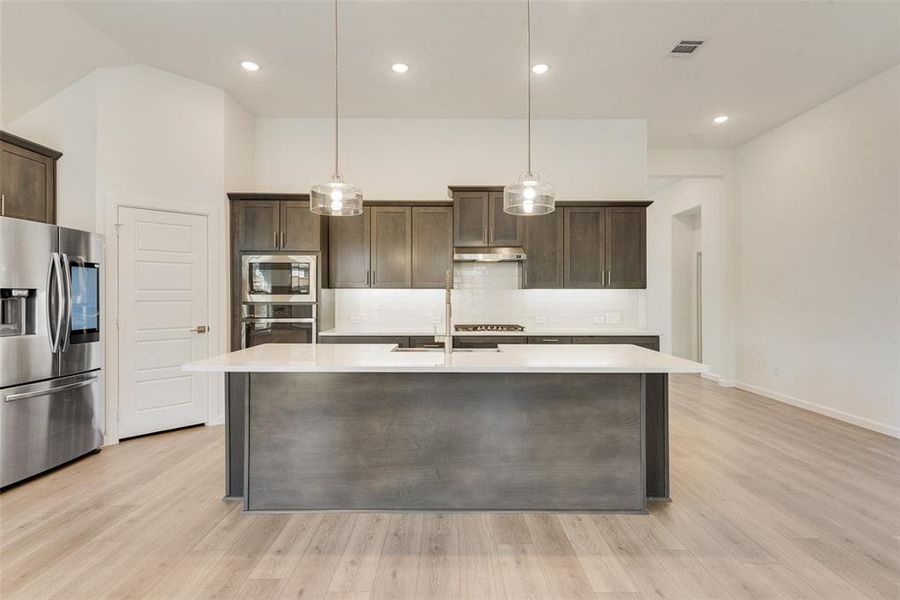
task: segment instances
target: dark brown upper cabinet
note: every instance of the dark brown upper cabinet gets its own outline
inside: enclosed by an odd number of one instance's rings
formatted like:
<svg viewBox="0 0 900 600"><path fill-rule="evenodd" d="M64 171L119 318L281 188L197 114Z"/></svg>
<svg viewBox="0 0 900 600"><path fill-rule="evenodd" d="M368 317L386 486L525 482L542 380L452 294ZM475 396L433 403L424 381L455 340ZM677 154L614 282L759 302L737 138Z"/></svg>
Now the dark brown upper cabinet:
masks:
<svg viewBox="0 0 900 600"><path fill-rule="evenodd" d="M268 196L261 194L228 194L232 201L232 213L234 238L233 242L239 251L303 251L316 252L321 250L322 240L322 217L309 212L309 200L293 199L281 199L277 196Z"/></svg>
<svg viewBox="0 0 900 600"><path fill-rule="evenodd" d="M237 220L235 229L237 236L235 242L238 249L242 251L274 251L280 248L279 223L279 201L238 201L232 203L233 217Z"/></svg>
<svg viewBox="0 0 900 600"><path fill-rule="evenodd" d="M459 246L522 246L524 235L524 227L523 218L503 212L503 191L496 189L468 189L462 190L452 189L451 194L454 201L454 245Z"/></svg>
<svg viewBox="0 0 900 600"><path fill-rule="evenodd" d="M605 288L606 266L606 207L567 207L563 209L564 227L564 284L566 288Z"/></svg>
<svg viewBox="0 0 900 600"><path fill-rule="evenodd" d="M646 287L646 208L619 206L597 207L570 207L564 208L565 268L565 288L595 288L634 289Z"/></svg>
<svg viewBox="0 0 900 600"><path fill-rule="evenodd" d="M412 288L444 288L447 270L452 269L453 240L453 210L449 207L412 207Z"/></svg>
<svg viewBox="0 0 900 600"><path fill-rule="evenodd" d="M329 217L329 247L328 260L329 286L333 288L366 288L370 286L371 279L370 262L370 218L371 210L364 210L362 215L346 217Z"/></svg>
<svg viewBox="0 0 900 600"><path fill-rule="evenodd" d="M489 213L488 246L522 246L524 237L525 221L528 217L519 217L515 215L508 214L503 211L503 192L490 192L488 197Z"/></svg>
<svg viewBox="0 0 900 600"><path fill-rule="evenodd" d="M281 250L290 251L317 251L321 249L321 217L311 212L309 208L310 204L308 201L280 201L280 244Z"/></svg>
<svg viewBox="0 0 900 600"><path fill-rule="evenodd" d="M557 210L550 214L525 217L521 219L525 226L525 243L526 259L524 263L524 274L522 283L524 288L564 288L564 253L563 210Z"/></svg>
<svg viewBox="0 0 900 600"><path fill-rule="evenodd" d="M607 207L606 212L607 271L605 285L609 288L623 289L646 288L646 209L637 207Z"/></svg>
<svg viewBox="0 0 900 600"><path fill-rule="evenodd" d="M5 132L0 132L0 216L10 217L48 223L56 223L56 163L62 153Z"/></svg>
<svg viewBox="0 0 900 600"><path fill-rule="evenodd" d="M467 192L453 192L454 207L454 245L459 246L488 246L489 211L488 202L488 192L484 191Z"/></svg>
<svg viewBox="0 0 900 600"><path fill-rule="evenodd" d="M412 283L412 228L410 207L373 207L371 211L371 287L386 288L409 288Z"/></svg>

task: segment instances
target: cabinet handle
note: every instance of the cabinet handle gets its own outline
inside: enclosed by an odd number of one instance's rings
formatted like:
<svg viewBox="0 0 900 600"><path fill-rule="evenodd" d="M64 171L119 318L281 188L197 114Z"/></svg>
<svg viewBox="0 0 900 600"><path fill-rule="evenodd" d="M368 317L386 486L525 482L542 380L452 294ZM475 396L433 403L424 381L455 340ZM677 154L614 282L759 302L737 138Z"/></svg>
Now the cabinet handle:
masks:
<svg viewBox="0 0 900 600"><path fill-rule="evenodd" d="M283 232L281 232L281 247L284 248L285 244L285 233Z"/></svg>
<svg viewBox="0 0 900 600"><path fill-rule="evenodd" d="M611 268L607 269L606 285L609 286L611 285Z"/></svg>
<svg viewBox="0 0 900 600"><path fill-rule="evenodd" d="M602 269L601 270L601 287L605 286L606 283L606 279L605 274L606 270Z"/></svg>
<svg viewBox="0 0 900 600"><path fill-rule="evenodd" d="M370 284L370 271L368 270L366 270L366 286L368 287Z"/></svg>
<svg viewBox="0 0 900 600"><path fill-rule="evenodd" d="M555 338L543 338L542 341L543 342L551 343L558 342L559 342L559 339Z"/></svg>
<svg viewBox="0 0 900 600"><path fill-rule="evenodd" d="M276 230L273 235L273 246L276 250L278 247L278 233Z"/></svg>
<svg viewBox="0 0 900 600"><path fill-rule="evenodd" d="M4 216L5 214L5 194L0 194L0 216Z"/></svg>

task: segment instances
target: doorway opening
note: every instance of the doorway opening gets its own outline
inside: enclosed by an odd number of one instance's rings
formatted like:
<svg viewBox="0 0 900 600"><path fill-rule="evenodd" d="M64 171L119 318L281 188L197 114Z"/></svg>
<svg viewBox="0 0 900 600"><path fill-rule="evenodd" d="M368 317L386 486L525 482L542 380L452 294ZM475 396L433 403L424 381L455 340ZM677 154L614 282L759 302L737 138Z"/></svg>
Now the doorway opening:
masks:
<svg viewBox="0 0 900 600"><path fill-rule="evenodd" d="M672 354L694 361L702 362L702 324L703 320L702 283L702 215L700 206L696 206L672 216L671 248L672 314Z"/></svg>

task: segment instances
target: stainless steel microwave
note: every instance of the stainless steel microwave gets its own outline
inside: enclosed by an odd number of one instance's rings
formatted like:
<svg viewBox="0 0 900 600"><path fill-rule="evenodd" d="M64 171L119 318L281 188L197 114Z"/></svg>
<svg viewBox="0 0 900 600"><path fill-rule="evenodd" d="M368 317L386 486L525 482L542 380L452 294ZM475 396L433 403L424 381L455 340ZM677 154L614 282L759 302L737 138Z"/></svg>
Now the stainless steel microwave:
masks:
<svg viewBox="0 0 900 600"><path fill-rule="evenodd" d="M280 303L293 302L316 303L317 285L317 257L313 255L244 255L242 259L242 296L244 302L275 302Z"/></svg>

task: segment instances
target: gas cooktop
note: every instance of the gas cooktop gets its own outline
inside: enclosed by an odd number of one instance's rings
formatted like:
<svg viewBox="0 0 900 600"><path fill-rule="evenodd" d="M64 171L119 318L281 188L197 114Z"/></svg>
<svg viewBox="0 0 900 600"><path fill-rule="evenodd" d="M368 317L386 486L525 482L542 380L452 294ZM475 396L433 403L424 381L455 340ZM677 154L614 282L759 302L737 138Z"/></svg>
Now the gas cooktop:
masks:
<svg viewBox="0 0 900 600"><path fill-rule="evenodd" d="M457 324L455 327L455 331L460 332L524 332L525 328L523 326L514 324Z"/></svg>

